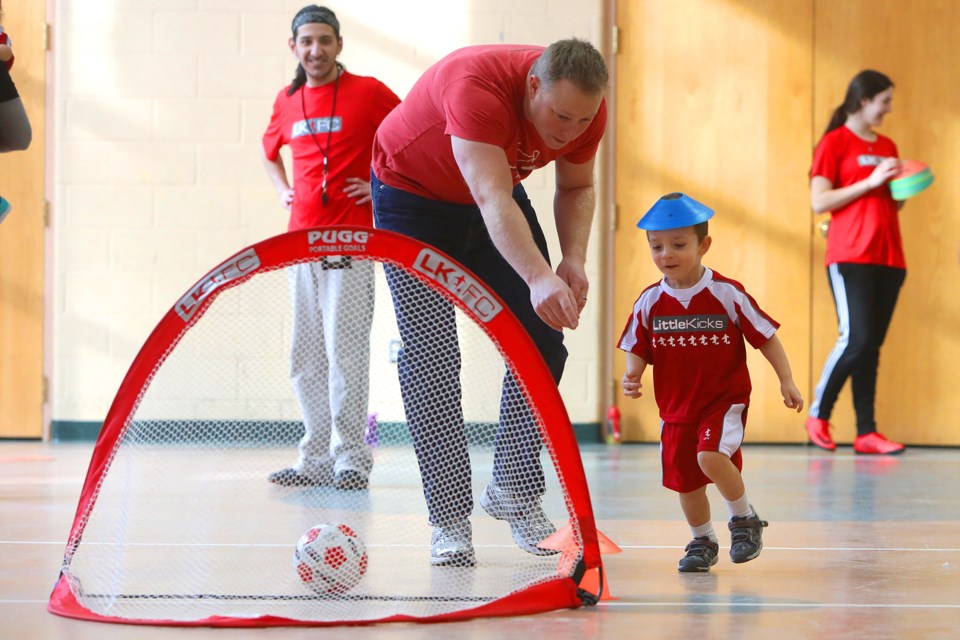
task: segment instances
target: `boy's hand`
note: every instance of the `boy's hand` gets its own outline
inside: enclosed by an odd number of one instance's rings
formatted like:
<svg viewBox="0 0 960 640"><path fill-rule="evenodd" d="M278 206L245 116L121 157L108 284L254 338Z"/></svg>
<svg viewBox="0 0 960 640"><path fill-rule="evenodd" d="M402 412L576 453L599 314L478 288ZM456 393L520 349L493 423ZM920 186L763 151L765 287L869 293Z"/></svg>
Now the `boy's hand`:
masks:
<svg viewBox="0 0 960 640"><path fill-rule="evenodd" d="M798 389L795 385L792 380L790 380L781 384L781 393L783 397L785 406L789 408L795 409L797 413L801 413L804 403L802 397Z"/></svg>
<svg viewBox="0 0 960 640"><path fill-rule="evenodd" d="M623 376L621 382L624 395L633 398L638 398L642 396L640 389L642 386L638 375L627 372Z"/></svg>

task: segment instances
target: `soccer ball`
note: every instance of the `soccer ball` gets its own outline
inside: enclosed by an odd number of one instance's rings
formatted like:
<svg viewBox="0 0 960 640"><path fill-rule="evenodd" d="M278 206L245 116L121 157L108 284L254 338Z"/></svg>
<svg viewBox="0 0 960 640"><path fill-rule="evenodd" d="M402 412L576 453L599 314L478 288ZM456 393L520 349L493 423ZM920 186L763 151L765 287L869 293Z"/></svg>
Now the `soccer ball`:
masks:
<svg viewBox="0 0 960 640"><path fill-rule="evenodd" d="M301 536L297 543L294 555L293 565L301 581L317 593L327 595L344 593L351 589L361 580L367 569L367 555L365 546L355 532L344 524L325 523L314 526Z"/></svg>

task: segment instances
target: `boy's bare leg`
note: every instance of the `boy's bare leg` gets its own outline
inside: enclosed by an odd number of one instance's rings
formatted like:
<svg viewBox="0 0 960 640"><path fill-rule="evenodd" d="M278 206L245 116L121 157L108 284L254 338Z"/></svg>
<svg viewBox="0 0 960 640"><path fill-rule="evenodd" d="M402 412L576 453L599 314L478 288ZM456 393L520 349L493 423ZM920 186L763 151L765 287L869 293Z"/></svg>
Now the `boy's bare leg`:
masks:
<svg viewBox="0 0 960 640"><path fill-rule="evenodd" d="M705 475L713 481L721 495L729 502L734 502L742 498L745 492L745 486L740 472L727 455L718 452L700 451L698 455L698 462Z"/></svg>

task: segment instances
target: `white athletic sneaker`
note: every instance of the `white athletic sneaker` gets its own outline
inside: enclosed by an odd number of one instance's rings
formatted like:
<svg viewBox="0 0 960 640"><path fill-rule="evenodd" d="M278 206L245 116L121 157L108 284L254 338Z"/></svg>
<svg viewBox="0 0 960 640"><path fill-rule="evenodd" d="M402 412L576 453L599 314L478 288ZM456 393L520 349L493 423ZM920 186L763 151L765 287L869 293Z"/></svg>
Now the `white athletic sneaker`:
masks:
<svg viewBox="0 0 960 640"><path fill-rule="evenodd" d="M514 541L522 550L535 555L552 555L558 553L558 550L540 548L537 544L556 532L556 528L547 517L542 508L539 496L521 497L500 489L491 479L480 499L481 506L491 517L509 522Z"/></svg>
<svg viewBox="0 0 960 640"><path fill-rule="evenodd" d="M470 521L466 520L447 526L434 526L431 541L431 556L430 563L435 566L472 567L476 565L476 559L472 541L472 527Z"/></svg>

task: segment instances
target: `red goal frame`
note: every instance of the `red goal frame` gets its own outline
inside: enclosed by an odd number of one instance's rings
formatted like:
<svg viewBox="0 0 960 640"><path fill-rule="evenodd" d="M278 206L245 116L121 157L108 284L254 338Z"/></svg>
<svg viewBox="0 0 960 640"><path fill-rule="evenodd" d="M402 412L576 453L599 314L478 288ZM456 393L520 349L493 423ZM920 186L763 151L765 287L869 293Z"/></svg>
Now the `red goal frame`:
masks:
<svg viewBox="0 0 960 640"><path fill-rule="evenodd" d="M559 391L547 367L524 328L493 291L486 287L478 277L441 251L406 236L385 230L348 226L334 226L295 231L270 238L239 251L198 280L161 319L139 351L120 386L99 433L84 482L64 557L68 560L82 539L84 524L95 503L102 480L159 363L222 292L240 284L259 273L327 255L356 256L401 266L443 295L474 320L499 347L529 391L544 441L549 442L556 460L555 468L567 491L571 508L580 528L583 545L582 565L573 577L561 576L474 608L426 618L399 615L368 622L405 621L423 622L534 613L595 603L600 594L585 593L577 583L586 572L602 570L595 521L577 441ZM72 618L134 624L185 626L328 626L342 623L298 620L272 616L246 618L217 616L195 621L136 620L97 614L79 604L62 573L49 597L48 612Z"/></svg>

